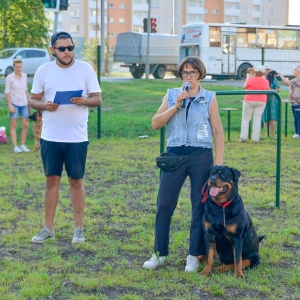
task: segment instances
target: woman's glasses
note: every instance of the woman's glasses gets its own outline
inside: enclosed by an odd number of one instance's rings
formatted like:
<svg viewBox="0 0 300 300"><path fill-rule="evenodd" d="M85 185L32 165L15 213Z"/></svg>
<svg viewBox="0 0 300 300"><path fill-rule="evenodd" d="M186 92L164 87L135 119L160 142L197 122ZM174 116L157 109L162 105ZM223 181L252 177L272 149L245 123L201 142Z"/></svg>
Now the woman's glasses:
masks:
<svg viewBox="0 0 300 300"><path fill-rule="evenodd" d="M198 73L198 71L192 71L188 72L186 71L182 71L181 73L182 77L187 77L189 75L192 77L196 77Z"/></svg>
<svg viewBox="0 0 300 300"><path fill-rule="evenodd" d="M66 47L63 46L59 47L53 47L54 49L58 49L59 52L65 52L66 49L70 52L74 50L75 46L68 46Z"/></svg>

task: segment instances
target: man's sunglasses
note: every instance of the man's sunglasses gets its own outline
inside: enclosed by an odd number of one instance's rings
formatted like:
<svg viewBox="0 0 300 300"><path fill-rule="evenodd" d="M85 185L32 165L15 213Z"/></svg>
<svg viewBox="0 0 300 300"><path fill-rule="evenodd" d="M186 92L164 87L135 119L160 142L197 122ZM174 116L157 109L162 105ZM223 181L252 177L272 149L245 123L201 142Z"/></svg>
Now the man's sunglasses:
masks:
<svg viewBox="0 0 300 300"><path fill-rule="evenodd" d="M58 49L59 52L65 52L66 49L70 52L74 50L75 46L68 46L66 47L63 46L59 47L53 47L54 49Z"/></svg>

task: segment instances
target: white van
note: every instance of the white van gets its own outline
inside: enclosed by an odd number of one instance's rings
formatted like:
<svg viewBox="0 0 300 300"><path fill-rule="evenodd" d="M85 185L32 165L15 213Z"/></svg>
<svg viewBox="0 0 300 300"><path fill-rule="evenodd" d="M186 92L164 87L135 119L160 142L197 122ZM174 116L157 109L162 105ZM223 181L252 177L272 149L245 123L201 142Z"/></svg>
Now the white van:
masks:
<svg viewBox="0 0 300 300"><path fill-rule="evenodd" d="M22 59L23 63L23 72L29 75L34 75L34 74L39 66L45 63L50 62L50 58L49 53L46 49L32 48L11 48L0 51L0 75L4 75L6 76L13 72L13 59Z"/></svg>

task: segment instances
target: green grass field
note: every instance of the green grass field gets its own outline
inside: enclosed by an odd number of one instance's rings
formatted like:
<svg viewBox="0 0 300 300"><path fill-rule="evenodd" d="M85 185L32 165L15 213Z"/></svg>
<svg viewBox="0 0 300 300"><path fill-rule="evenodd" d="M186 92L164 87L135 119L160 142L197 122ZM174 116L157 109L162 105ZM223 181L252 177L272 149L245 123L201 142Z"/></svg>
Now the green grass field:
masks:
<svg viewBox="0 0 300 300"><path fill-rule="evenodd" d="M264 138L257 144L250 142L238 143L241 103L241 97L218 97L220 107L236 106L240 110L232 114L232 142L226 141L224 164L238 169L242 173L239 185L239 192L259 234L266 235L260 246L262 264L258 268L246 271L244 280L235 278L232 273L224 274L213 273L209 278L196 274L187 274L181 261L188 253L190 215L189 180L183 187L177 208L173 217L168 265L162 269L151 271L142 268L142 263L151 256L154 239L154 224L157 191L159 184L159 172L155 165L155 158L160 152L160 133L150 130L151 117L155 113L170 82L154 81L145 82L138 92L136 83L103 83L102 138L97 140L92 116L90 123L90 142L85 180L86 190L85 233L87 242L80 245L71 245L73 230L73 216L69 195L68 183L65 173L62 178L59 203L55 220L56 239L41 245L32 244L30 240L43 227L45 182L39 152L13 154L11 144L0 146L0 177L1 183L0 206L0 300L31 299L99 299L104 300L117 299L128 300L173 299L178 300L255 299L300 299L300 282L299 185L300 181L298 176L300 164L298 157L299 140L291 138L292 124L288 137L282 135L280 209L275 208L276 160L276 140ZM222 122L226 125L228 112L221 112ZM138 139L141 134L147 134L150 138ZM32 149L33 141L29 140L28 146ZM116 135L122 130L125 137ZM207 89L218 89L210 86L205 85ZM142 130L138 128L137 124L143 124ZM132 110L135 118L129 117ZM132 124L126 124L130 118Z"/></svg>

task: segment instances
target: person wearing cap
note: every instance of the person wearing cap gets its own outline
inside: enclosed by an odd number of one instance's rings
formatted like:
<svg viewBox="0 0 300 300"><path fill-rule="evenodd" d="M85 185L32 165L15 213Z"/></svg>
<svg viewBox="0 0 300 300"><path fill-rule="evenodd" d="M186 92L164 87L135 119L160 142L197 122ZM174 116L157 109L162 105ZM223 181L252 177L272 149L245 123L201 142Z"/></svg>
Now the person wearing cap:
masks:
<svg viewBox="0 0 300 300"><path fill-rule="evenodd" d="M96 107L102 104L101 90L94 70L90 64L74 58L74 45L72 37L69 33L60 31L52 35L50 51L56 59L39 67L34 76L31 93L31 107L42 112L43 123L41 137L41 155L46 179L45 202L45 223L43 229L30 240L34 243L42 243L49 238L55 238L54 225L54 218L59 196L59 190L63 168L64 167L67 174L70 190L70 196L74 213L75 223L75 229L73 235L72 243L85 242L83 227L83 222L85 199L85 190L83 180L85 170L88 145L88 135L87 128L89 107ZM56 92L62 92L59 104L56 100ZM82 95L75 95L76 91Z"/></svg>
<svg viewBox="0 0 300 300"><path fill-rule="evenodd" d="M270 136L271 138L275 138L276 136L275 134L276 122L278 118L278 103L277 98L273 95L268 95L267 97L267 101L266 106L262 115L262 123L266 129L267 131L267 136L271 135ZM271 89L279 93L280 89L280 86L276 78L277 72L273 70L271 72L271 68L269 66L265 66L265 76L266 78L269 82L270 89Z"/></svg>
<svg viewBox="0 0 300 300"><path fill-rule="evenodd" d="M253 117L252 134L251 138L254 142L258 143L260 139L261 123L261 117L265 107L267 99L267 94L246 94L244 98L242 116L240 137L239 142L244 142L248 139L249 125L251 120ZM249 77L244 84L244 88L249 91L254 90L269 90L269 84L268 80L264 76L265 70L264 66L259 66L255 68L256 72L256 77Z"/></svg>

